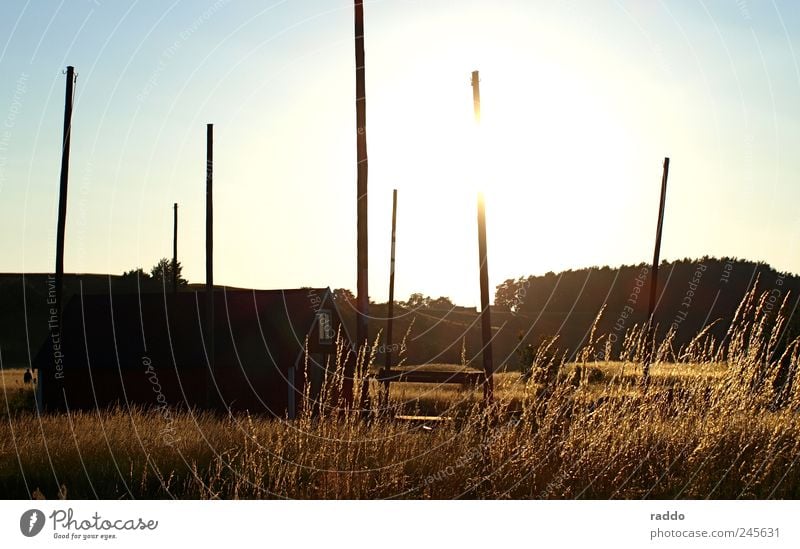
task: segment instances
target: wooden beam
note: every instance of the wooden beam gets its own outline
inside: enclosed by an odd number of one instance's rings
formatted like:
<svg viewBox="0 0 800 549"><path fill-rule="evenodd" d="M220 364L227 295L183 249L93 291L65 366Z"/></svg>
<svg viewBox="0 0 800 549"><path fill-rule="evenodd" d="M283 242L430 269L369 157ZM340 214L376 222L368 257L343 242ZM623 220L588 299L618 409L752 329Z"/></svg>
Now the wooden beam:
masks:
<svg viewBox="0 0 800 549"><path fill-rule="evenodd" d="M466 371L446 371L412 370L407 371L401 370L396 370L388 371L384 369L377 374L376 379L381 382L429 383L446 384L464 384L477 386L485 382L485 377L484 372L476 371L472 372Z"/></svg>

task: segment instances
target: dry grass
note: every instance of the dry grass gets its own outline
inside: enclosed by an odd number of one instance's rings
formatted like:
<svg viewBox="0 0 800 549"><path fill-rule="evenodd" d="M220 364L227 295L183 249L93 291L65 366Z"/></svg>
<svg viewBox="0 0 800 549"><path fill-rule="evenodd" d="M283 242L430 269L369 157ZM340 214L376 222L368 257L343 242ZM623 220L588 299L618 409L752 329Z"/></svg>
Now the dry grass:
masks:
<svg viewBox="0 0 800 549"><path fill-rule="evenodd" d="M0 492L6 497L28 497L37 490L52 499L65 491L67 497L138 498L794 498L800 496L800 388L792 380L798 360L797 341L777 354L782 318L768 313L760 296L749 295L723 344L697 340L692 349L675 352L660 344L651 385L645 393L639 387L644 340L631 338L623 361L595 363L588 359L603 340L591 341L579 364L559 364L558 375L545 384L524 383L518 374L506 373L497 376L497 402L489 410L480 406L480 392L462 387L399 386L391 395L392 405L406 412L437 412L453 416L452 421L427 424L397 422L371 405L368 411L334 409L285 422L246 416L220 418L207 413L185 413L174 416L174 436L168 436L163 415L139 409L41 416L29 411L12 412L0 426ZM333 376L322 398L334 406L340 377ZM682 364L663 361L668 352L682 356ZM372 403L378 402L378 387L372 387Z"/></svg>
<svg viewBox="0 0 800 549"><path fill-rule="evenodd" d="M32 409L35 405L33 384L24 384L23 379L25 368L13 368L11 369L0 369L0 391L3 395L3 401L1 407L3 412L7 414L13 413L18 410Z"/></svg>

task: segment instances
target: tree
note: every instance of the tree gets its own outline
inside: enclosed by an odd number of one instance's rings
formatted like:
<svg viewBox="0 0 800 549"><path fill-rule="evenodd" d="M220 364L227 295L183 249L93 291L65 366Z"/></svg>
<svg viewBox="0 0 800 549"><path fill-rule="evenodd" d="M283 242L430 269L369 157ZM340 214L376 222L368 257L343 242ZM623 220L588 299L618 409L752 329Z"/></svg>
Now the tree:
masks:
<svg viewBox="0 0 800 549"><path fill-rule="evenodd" d="M454 306L453 302L447 297L442 296L438 298L434 299L428 298L428 307L436 309L452 309Z"/></svg>
<svg viewBox="0 0 800 549"><path fill-rule="evenodd" d="M519 312L525 300L527 289L530 285L531 281L522 277L515 279L509 279L500 284L496 287L494 303L497 309L514 312Z"/></svg>
<svg viewBox="0 0 800 549"><path fill-rule="evenodd" d="M146 292L155 290L155 284L151 276L141 268L141 267L124 272L120 279L118 287L123 291L132 292L138 292L142 291Z"/></svg>
<svg viewBox="0 0 800 549"><path fill-rule="evenodd" d="M173 275L172 270L172 261L166 258L162 258L151 270L151 275L153 279L161 284L169 286L172 284L172 279ZM188 284L188 281L181 277L182 265L178 260L177 265L177 278L178 286L183 286Z"/></svg>
<svg viewBox="0 0 800 549"><path fill-rule="evenodd" d="M140 267L123 273L122 277L126 279L132 279L147 280L151 278L150 274L147 273Z"/></svg>
<svg viewBox="0 0 800 549"><path fill-rule="evenodd" d="M334 301L338 307L344 307L355 308L356 304L356 298L352 291L343 287L338 289L334 289L332 294Z"/></svg>
<svg viewBox="0 0 800 549"><path fill-rule="evenodd" d="M426 297L421 293L412 293L409 297L407 301L403 303L404 307L412 309L427 308L430 303L430 297Z"/></svg>

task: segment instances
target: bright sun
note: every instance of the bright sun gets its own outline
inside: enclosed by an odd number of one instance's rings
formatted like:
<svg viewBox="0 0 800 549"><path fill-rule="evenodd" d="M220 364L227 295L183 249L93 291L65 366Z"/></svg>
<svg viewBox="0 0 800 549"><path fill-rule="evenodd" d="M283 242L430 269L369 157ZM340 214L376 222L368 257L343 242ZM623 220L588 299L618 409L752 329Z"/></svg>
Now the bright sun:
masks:
<svg viewBox="0 0 800 549"><path fill-rule="evenodd" d="M633 144L613 105L575 79L554 69L532 75L512 72L495 72L490 69L481 72L481 123L474 122L469 71L446 87L416 92L376 103L370 139L370 184L375 196L390 196L391 188L399 188L401 208L399 229L403 245L409 245L418 265L441 265L448 275L429 268L426 274L426 285L436 287L439 275L442 291L462 283L454 296L474 303L477 257L475 223L478 191L486 196L491 284L500 283L494 278L513 274L521 256L529 266L528 274L570 263L570 253L577 246L594 245L600 263L605 247L614 245L608 238L601 242L597 223L610 224L620 221L632 195L619 186L625 181Z"/></svg>

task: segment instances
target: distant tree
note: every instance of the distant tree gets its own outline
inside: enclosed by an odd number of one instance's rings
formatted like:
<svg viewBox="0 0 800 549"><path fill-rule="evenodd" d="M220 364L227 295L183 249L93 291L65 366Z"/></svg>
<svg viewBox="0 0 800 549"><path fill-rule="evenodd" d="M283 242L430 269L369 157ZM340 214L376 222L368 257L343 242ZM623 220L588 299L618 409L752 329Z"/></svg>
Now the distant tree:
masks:
<svg viewBox="0 0 800 549"><path fill-rule="evenodd" d="M452 309L454 306L453 302L447 297L442 296L438 298L434 299L428 298L428 307L438 309Z"/></svg>
<svg viewBox="0 0 800 549"><path fill-rule="evenodd" d="M517 282L513 279L508 279L496 286L494 300L495 308L499 310L512 311L514 304L514 297L516 292Z"/></svg>
<svg viewBox="0 0 800 549"><path fill-rule="evenodd" d="M131 292L148 292L157 290L155 282L151 276L141 268L136 268L123 273L118 283L118 288L124 291Z"/></svg>
<svg viewBox="0 0 800 549"><path fill-rule="evenodd" d="M496 287L494 304L497 309L514 312L519 312L527 294L527 288L530 284L529 280L521 277L517 279L508 279Z"/></svg>
<svg viewBox="0 0 800 549"><path fill-rule="evenodd" d="M157 264L152 267L151 271L151 275L153 279L161 284L165 284L168 286L172 284L172 261L166 258L162 258ZM188 284L188 281L181 276L182 266L178 260L177 265L177 280L179 287Z"/></svg>
<svg viewBox="0 0 800 549"><path fill-rule="evenodd" d="M348 289L343 288L333 289L333 299L337 306L341 307L345 307L356 308L356 297L353 292Z"/></svg>
<svg viewBox="0 0 800 549"><path fill-rule="evenodd" d="M413 309L426 308L429 306L431 299L425 296L421 293L413 293L409 296L408 300L403 303L405 307Z"/></svg>
<svg viewBox="0 0 800 549"><path fill-rule="evenodd" d="M135 279L137 278L141 280L147 280L152 277L140 267L123 273L122 277L126 279Z"/></svg>

